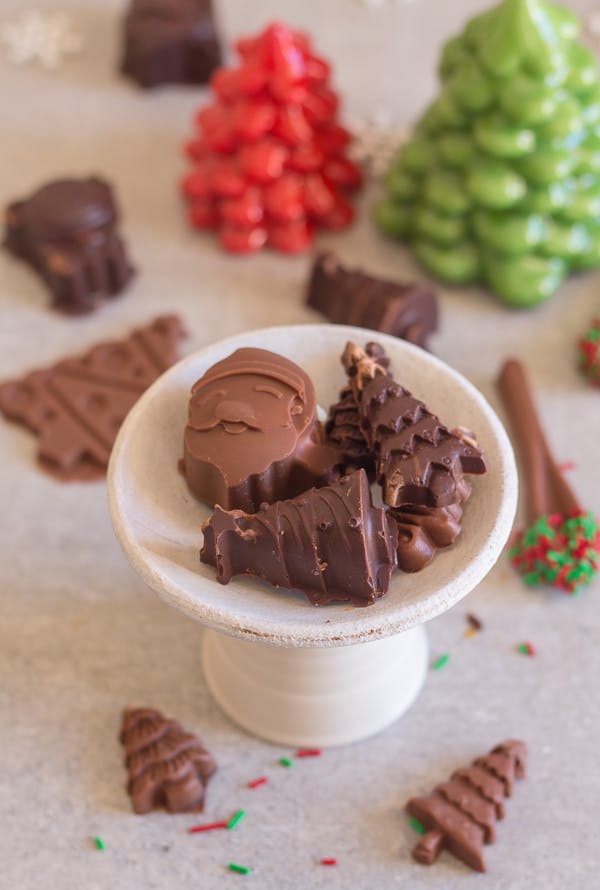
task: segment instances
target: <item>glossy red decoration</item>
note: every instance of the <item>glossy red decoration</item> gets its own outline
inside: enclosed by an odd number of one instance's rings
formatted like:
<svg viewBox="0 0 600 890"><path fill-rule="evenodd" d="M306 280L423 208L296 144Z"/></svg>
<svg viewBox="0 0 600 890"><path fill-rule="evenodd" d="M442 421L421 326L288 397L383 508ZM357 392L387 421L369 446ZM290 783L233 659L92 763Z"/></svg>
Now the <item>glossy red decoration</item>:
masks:
<svg viewBox="0 0 600 890"><path fill-rule="evenodd" d="M188 204L189 224L200 229L216 229L222 247L235 253L249 253L266 246L291 254L310 248L316 228L340 229L352 223L355 214L348 198L363 183L360 169L344 154L352 137L337 121L339 98L329 86L330 64L314 55L309 38L276 22L255 38L243 38L234 45L241 59L236 69L221 68L210 81L214 94L212 102L196 114L198 131L184 149L195 168L182 180L182 191Z"/></svg>

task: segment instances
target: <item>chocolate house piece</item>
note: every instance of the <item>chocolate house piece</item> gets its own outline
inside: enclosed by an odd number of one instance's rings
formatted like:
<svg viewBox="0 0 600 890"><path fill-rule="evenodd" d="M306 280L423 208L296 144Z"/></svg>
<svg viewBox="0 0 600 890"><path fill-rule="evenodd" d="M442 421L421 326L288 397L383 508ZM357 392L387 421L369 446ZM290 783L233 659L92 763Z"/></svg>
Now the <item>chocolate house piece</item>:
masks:
<svg viewBox="0 0 600 890"><path fill-rule="evenodd" d="M419 400L397 383L385 368L354 343L348 343L342 358L359 409L361 427L370 450L376 455L376 476L383 489L384 503L391 507L400 507L407 504L435 507L444 507L461 502L464 488L463 474L483 474L486 470L485 461L475 439L461 431L451 431Z"/></svg>
<svg viewBox="0 0 600 890"><path fill-rule="evenodd" d="M314 263L308 287L306 301L309 306L325 315L331 322L368 328L399 337L422 347L426 347L428 336L438 328L438 307L436 294L428 285L417 283L403 284L377 278L361 271L345 268L332 253L318 255Z"/></svg>
<svg viewBox="0 0 600 890"><path fill-rule="evenodd" d="M10 252L30 265L37 271L52 292L54 307L66 313L79 314L92 312L104 300L115 297L126 287L134 272L127 256L125 246L117 231L118 213L111 187L102 179L93 177L86 179L66 179L49 182L28 198L11 203L5 213L4 245Z"/></svg>
<svg viewBox="0 0 600 890"><path fill-rule="evenodd" d="M131 0L124 24L124 47L121 71L146 89L167 83L204 84L208 82L213 72L221 64L221 51L213 14L212 0Z"/></svg>
<svg viewBox="0 0 600 890"><path fill-rule="evenodd" d="M525 777L527 747L523 741L509 740L498 745L486 756L475 760L472 766L456 771L449 781L436 787L430 796L410 799L406 806L406 811L423 826L425 832L413 851L413 857L422 864L429 865L434 863L442 849L446 849L474 870L484 872L486 868L483 852L484 845L494 843L496 836L496 821L504 818L504 799L512 796L514 781Z"/></svg>
<svg viewBox="0 0 600 890"><path fill-rule="evenodd" d="M234 575L245 574L258 576L275 587L301 590L314 605L349 601L358 606L367 606L387 592L396 560L397 527L383 509L373 507L368 480L362 469L332 485L309 491L294 499L263 506L257 514L250 515L238 510L228 512L217 507L212 517L203 524L204 540L201 561L217 567L217 580L226 585Z"/></svg>
<svg viewBox="0 0 600 890"><path fill-rule="evenodd" d="M180 319L175 316L163 316L136 330L123 340L98 344L81 357L64 359L53 366L30 372L21 378L0 384L0 410L7 419L19 422L39 436L38 460L44 469L63 481L88 480L100 477L105 474L113 444L121 424L128 412L148 386L179 358L178 346L185 333Z"/></svg>
<svg viewBox="0 0 600 890"><path fill-rule="evenodd" d="M226 509L238 508L254 513L262 502L270 503L294 496L312 487L325 484L340 477L340 456L335 447L325 442L324 432L317 418L317 399L312 381L300 367L282 356L262 349L243 348L211 367L192 388L188 423L185 431L182 469L190 489L195 496L213 506L217 504Z"/></svg>
<svg viewBox="0 0 600 890"><path fill-rule="evenodd" d="M128 774L128 788L134 811L138 814L146 814L155 809L165 808L169 813L198 812L203 810L206 785L217 768L216 762L197 737L183 730L179 723L174 720L166 718L157 710L148 708L127 708L124 712L120 738L125 750L125 761Z"/></svg>

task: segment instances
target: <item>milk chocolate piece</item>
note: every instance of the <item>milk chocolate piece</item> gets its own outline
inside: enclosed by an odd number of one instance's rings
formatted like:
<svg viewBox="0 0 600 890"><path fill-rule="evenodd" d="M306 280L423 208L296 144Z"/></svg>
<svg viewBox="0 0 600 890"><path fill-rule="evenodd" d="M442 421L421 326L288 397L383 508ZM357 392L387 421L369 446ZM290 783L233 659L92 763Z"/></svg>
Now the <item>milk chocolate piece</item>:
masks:
<svg viewBox="0 0 600 890"><path fill-rule="evenodd" d="M217 507L212 517L203 524L204 540L201 561L217 567L217 580L226 585L234 575L247 574L260 577L275 587L301 590L314 605L348 601L365 607L387 592L394 567L397 530L383 509L373 507L367 475L361 470L330 486L311 490L294 499L263 506L257 514L250 515L238 510L227 512Z"/></svg>
<svg viewBox="0 0 600 890"><path fill-rule="evenodd" d="M438 550L452 546L461 532L461 522L463 510L462 504L454 504L447 507L434 508L416 505L390 510L389 514L396 522L399 534L398 538L397 555L398 567L405 572L412 573L420 571L432 561Z"/></svg>
<svg viewBox="0 0 600 890"><path fill-rule="evenodd" d="M51 367L31 372L21 378L0 384L0 410L7 419L20 423L39 435L38 460L45 469L63 481L95 479L105 474L114 441L123 420L145 389L178 359L178 343L184 335L183 323L175 316L164 316L135 331L124 340L98 344L81 357L64 359Z"/></svg>
<svg viewBox="0 0 600 890"><path fill-rule="evenodd" d="M282 356L262 349L244 348L237 351L208 370L192 389L188 422L185 432L182 468L190 489L199 499L226 509L238 508L253 514L262 502L271 503L298 495L313 486L322 485L339 478L341 457L336 448L325 442L324 432L316 416L317 402L313 382L300 367Z"/></svg>
<svg viewBox="0 0 600 890"><path fill-rule="evenodd" d="M407 812L424 826L427 831L413 850L413 857L423 864L432 865L442 849L446 849L475 870L483 872L486 868L483 853L483 845L495 842L496 821L504 817L503 798L511 795L514 778L524 778L527 753L526 743L516 740L509 740L498 745L485 757L477 759L472 767L455 772L449 782L438 785L429 796L409 800L406 806Z"/></svg>
<svg viewBox="0 0 600 890"><path fill-rule="evenodd" d="M221 51L213 15L213 6L211 0L131 0L124 24L124 47L121 71L142 86L149 89L165 83L207 84L213 72L221 64Z"/></svg>
<svg viewBox="0 0 600 890"><path fill-rule="evenodd" d="M155 809L165 808L169 813L199 812L203 810L206 784L217 768L215 761L196 736L184 731L178 722L164 717L158 710L147 708L129 708L124 711L120 739L125 749L125 761L128 774L128 788L134 811L138 814L146 814Z"/></svg>
<svg viewBox="0 0 600 890"><path fill-rule="evenodd" d="M26 199L12 203L6 210L4 244L8 250L34 268L51 289L54 308L69 314L91 313L103 300L113 298L123 290L133 275L133 269L127 257L125 246L117 231L118 213L111 188L104 180L93 177L86 179L63 179L46 184Z"/></svg>
<svg viewBox="0 0 600 890"><path fill-rule="evenodd" d="M461 431L451 431L419 400L397 383L380 364L354 343L348 343L342 358L359 408L362 429L369 447L376 456L377 479L382 486L384 502L390 507L398 507L408 504L436 507L443 507L460 502L464 483L463 474L483 474L486 470L485 462L475 440Z"/></svg>
<svg viewBox="0 0 600 890"><path fill-rule="evenodd" d="M416 283L403 284L373 277L359 270L351 270L344 267L333 253L317 255L313 266L306 299L307 304L327 317L331 322L368 328L399 337L422 347L427 347L427 337L438 328L438 308L436 295L428 285Z"/></svg>

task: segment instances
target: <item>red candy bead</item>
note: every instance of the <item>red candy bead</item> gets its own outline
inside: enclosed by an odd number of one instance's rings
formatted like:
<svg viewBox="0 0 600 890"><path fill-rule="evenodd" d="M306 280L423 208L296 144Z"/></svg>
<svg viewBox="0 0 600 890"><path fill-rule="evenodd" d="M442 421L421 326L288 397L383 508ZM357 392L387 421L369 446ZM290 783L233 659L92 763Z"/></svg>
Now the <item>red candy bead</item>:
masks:
<svg viewBox="0 0 600 890"><path fill-rule="evenodd" d="M361 182L360 170L344 155L351 136L337 121L339 99L329 86L330 68L327 62L314 54L308 37L275 22L256 37L240 39L235 46L241 59L236 67L219 69L212 78L213 101L197 113L198 135L185 146L185 153L195 165L191 173L182 180L181 189L189 204L189 223L198 228L215 228L222 246L233 253L250 253L267 245L289 254L305 250L312 244L315 226L338 230L351 222L354 214L347 197Z"/></svg>

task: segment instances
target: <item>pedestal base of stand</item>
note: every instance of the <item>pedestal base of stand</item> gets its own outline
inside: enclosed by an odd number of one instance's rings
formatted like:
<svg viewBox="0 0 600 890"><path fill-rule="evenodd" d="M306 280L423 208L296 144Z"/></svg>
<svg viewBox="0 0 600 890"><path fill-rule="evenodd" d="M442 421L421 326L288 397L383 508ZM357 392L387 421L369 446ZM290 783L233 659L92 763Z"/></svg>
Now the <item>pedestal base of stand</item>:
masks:
<svg viewBox="0 0 600 890"><path fill-rule="evenodd" d="M415 700L424 682L427 669L427 643L424 627L418 627L402 634L367 643L331 648L286 648L245 641L208 630L204 632L203 663L206 680L213 695L225 712L244 729L267 740L291 746L332 746L355 742L379 732L401 716Z"/></svg>

